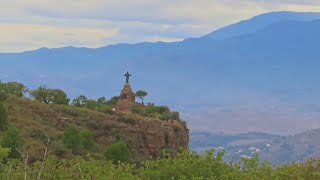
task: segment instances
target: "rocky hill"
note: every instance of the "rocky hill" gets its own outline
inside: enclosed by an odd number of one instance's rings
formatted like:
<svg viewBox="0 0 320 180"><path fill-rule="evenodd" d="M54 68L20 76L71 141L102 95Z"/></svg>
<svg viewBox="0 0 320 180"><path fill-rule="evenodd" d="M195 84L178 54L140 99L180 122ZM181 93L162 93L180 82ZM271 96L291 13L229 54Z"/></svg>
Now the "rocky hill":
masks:
<svg viewBox="0 0 320 180"><path fill-rule="evenodd" d="M159 119L139 116L128 113L115 112L103 113L82 108L78 108L73 106L63 105L45 104L25 98L20 98L11 95L10 94L4 104L8 112L9 124L19 129L25 142L23 151L29 154L29 160L41 159L46 141L46 136L50 137L49 152L61 158L70 158L75 155L70 150L63 147L62 137L66 128L73 126L81 130L90 130L94 135L94 139L95 143L94 148L90 151L80 151L77 155L84 155L89 154L96 158L102 158L104 152L107 146L115 142L120 138L126 141L130 150L134 161L160 156L163 149L168 149L174 152L181 147L188 148L189 134L185 123L178 120L172 120L164 121ZM2 138L3 132L0 133Z"/></svg>

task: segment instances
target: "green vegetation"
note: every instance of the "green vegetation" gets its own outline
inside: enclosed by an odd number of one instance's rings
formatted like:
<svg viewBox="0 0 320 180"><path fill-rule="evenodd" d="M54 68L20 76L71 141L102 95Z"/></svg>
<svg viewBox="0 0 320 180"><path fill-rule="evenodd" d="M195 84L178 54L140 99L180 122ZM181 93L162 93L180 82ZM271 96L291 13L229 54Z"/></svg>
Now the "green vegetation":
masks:
<svg viewBox="0 0 320 180"><path fill-rule="evenodd" d="M2 147L11 149L10 150L9 157L12 158L17 158L17 159L21 158L21 153L24 142L24 141L21 136L19 131L15 128L12 128L12 127L8 129L3 136L1 143Z"/></svg>
<svg viewBox="0 0 320 180"><path fill-rule="evenodd" d="M40 86L35 90L31 90L30 93L31 97L37 101L47 104L63 104L67 105L71 99L67 98L67 95L63 90L59 89L54 89L48 88L45 86Z"/></svg>
<svg viewBox="0 0 320 180"><path fill-rule="evenodd" d="M158 118L162 120L180 120L180 116L178 112L172 111L166 106L150 106L144 109L132 109L131 113L136 114L146 117L153 117Z"/></svg>
<svg viewBox="0 0 320 180"><path fill-rule="evenodd" d="M49 147L48 156L54 156L59 159L65 159L70 160L75 157L80 156L84 158L88 155L93 159L98 160L107 159L115 162L119 161L126 162L136 162L150 158L146 148L143 153L131 148L135 147L141 143L148 143L146 135L132 136L135 132L141 132L147 129L156 133L162 133L162 129L148 129L153 121L159 125L161 120L154 118L145 118L140 115L119 112L112 110L120 97L116 96L108 100L104 97L101 97L96 100L90 99L83 95L77 97L69 105L69 99L63 90L49 88L45 86L41 86L33 90L29 90L15 82L16 86L12 86L13 83L0 83L0 91L3 96L0 103L0 141L1 147L5 150L9 150L7 154L3 152L4 162L11 159L15 159L19 162L27 157L29 164L43 160L44 147ZM170 112L169 108L160 107L155 111L149 111L160 117L157 113ZM161 156L156 150L153 158ZM187 146L180 142L177 142L177 146ZM181 128L185 127L181 124Z"/></svg>
<svg viewBox="0 0 320 180"><path fill-rule="evenodd" d="M28 93L28 89L22 84L18 82L11 82L5 83L0 81L0 95L3 96L5 94L10 94L14 95L18 97L22 97L27 91Z"/></svg>
<svg viewBox="0 0 320 180"><path fill-rule="evenodd" d="M97 110L97 111L106 113L110 114L114 111L112 111L112 105L113 107L115 103L114 101L113 103L114 99L112 99L109 101L107 101L105 97L101 97L96 100L90 99L89 99L85 96L84 95L80 95L73 100L72 104L73 106L86 108L92 110ZM110 102L111 101L113 102Z"/></svg>
<svg viewBox="0 0 320 180"><path fill-rule="evenodd" d="M147 92L142 90L138 90L135 94L137 98L138 97L140 99L141 99L143 105L144 103L144 98L149 94Z"/></svg>
<svg viewBox="0 0 320 180"><path fill-rule="evenodd" d="M125 141L123 140L121 140L117 142L108 146L104 154L104 156L106 160L110 160L114 162L120 161L123 162L127 162L130 160L131 156L130 150L129 149Z"/></svg>
<svg viewBox="0 0 320 180"><path fill-rule="evenodd" d="M6 130L8 125L8 121L7 118L8 120L8 115L6 110L3 104L1 102L0 104L0 130L2 131Z"/></svg>
<svg viewBox="0 0 320 180"><path fill-rule="evenodd" d="M305 179L312 180L316 180L320 179L320 160L310 160L303 163L294 163L285 165L280 167L276 167L267 162L259 163L258 157L251 159L243 159L238 163L228 163L223 160L223 152L217 153L213 151L208 151L203 154L198 154L185 150L175 157L167 156L158 159L150 160L137 164L127 162L115 163L113 161L95 160L89 157L84 158L76 157L71 160L60 160L53 157L48 157L43 164L43 168L41 168L41 162L37 161L32 164L26 165L23 163L10 160L0 166L0 179L24 179L25 176L28 179L108 179L124 179L131 180L145 179L149 180L182 179L186 179L239 180L278 180L282 179L295 180ZM6 149L3 156L6 156L7 151ZM124 146L121 141L118 145Z"/></svg>
<svg viewBox="0 0 320 180"><path fill-rule="evenodd" d="M92 132L88 130L86 130L82 132L81 135L81 139L82 145L84 149L89 150L93 149L94 145L94 136Z"/></svg>
<svg viewBox="0 0 320 180"><path fill-rule="evenodd" d="M87 150L92 150L94 146L94 136L92 132L88 130L81 132L76 128L76 127L72 126L68 128L67 128L64 133L63 141L66 147L71 149L73 153L77 153L80 149L81 148L83 148Z"/></svg>
<svg viewBox="0 0 320 180"><path fill-rule="evenodd" d="M1 144L0 146L0 162L3 162L4 159L8 157L10 152L10 148L5 148L1 147Z"/></svg>
<svg viewBox="0 0 320 180"><path fill-rule="evenodd" d="M81 138L80 133L78 129L74 127L69 127L69 128L65 130L64 135L63 141L67 148L73 149L72 150L73 154L74 153L80 148L81 142Z"/></svg>

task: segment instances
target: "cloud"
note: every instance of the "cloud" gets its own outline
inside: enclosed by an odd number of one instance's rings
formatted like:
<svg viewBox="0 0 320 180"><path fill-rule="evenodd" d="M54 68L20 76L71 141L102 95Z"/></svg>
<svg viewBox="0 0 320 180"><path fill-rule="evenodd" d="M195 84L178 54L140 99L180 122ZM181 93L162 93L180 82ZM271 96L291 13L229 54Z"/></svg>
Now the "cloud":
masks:
<svg viewBox="0 0 320 180"><path fill-rule="evenodd" d="M108 38L115 36L120 30L116 28L110 29L88 28L64 27L43 25L31 24L0 24L0 47L2 47L3 51L18 51L22 49L28 50L37 48L42 47L58 47L65 46L66 44L74 46L83 46L98 47L102 46L108 42Z"/></svg>
<svg viewBox="0 0 320 180"><path fill-rule="evenodd" d="M228 0L129 0L56 0L5 0L0 3L0 25L12 28L3 29L1 32L9 35L5 36L6 41L11 46L1 46L0 52L11 51L21 51L40 46L38 45L51 47L75 45L92 47L101 46L113 43L124 42L133 42L161 40L173 41L191 37L196 37L201 36L223 26L263 13L273 11L320 11L320 1L316 0L246 0L240 1ZM31 26L38 26L44 27L43 31L38 30L39 36L31 32ZM65 35L70 33L70 30L76 30L75 37ZM12 29L19 28L18 24L27 27L26 32L21 31L24 29ZM40 43L39 39L47 40ZM47 37L53 34L55 38ZM19 34L17 37L12 32ZM99 33L93 33L96 29ZM33 36L38 36L32 40ZM7 24L15 24L10 26Z"/></svg>

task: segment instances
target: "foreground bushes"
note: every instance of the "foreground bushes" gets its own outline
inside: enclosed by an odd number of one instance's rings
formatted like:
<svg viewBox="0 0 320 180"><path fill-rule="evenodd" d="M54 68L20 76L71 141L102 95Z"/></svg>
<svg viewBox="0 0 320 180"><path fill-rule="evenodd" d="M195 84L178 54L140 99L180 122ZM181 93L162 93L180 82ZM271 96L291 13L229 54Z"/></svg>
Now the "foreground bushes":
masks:
<svg viewBox="0 0 320 180"><path fill-rule="evenodd" d="M24 179L25 175L29 179L37 179L40 175L40 179L145 179L149 180L176 179L213 179L225 180L229 179L236 180L261 180L294 179L320 179L320 160L310 160L304 163L295 163L279 167L275 167L266 162L259 163L258 158L248 159L244 159L238 163L228 163L223 160L223 153L219 153L214 156L214 152L210 151L201 155L187 151L184 151L174 158L169 156L159 159L146 161L138 165L127 163L113 163L112 161L94 160L89 157L83 158L78 157L69 161L65 160L59 160L51 157L44 162L41 171L41 161L27 166L23 163L15 161L9 161L0 166L0 179Z"/></svg>

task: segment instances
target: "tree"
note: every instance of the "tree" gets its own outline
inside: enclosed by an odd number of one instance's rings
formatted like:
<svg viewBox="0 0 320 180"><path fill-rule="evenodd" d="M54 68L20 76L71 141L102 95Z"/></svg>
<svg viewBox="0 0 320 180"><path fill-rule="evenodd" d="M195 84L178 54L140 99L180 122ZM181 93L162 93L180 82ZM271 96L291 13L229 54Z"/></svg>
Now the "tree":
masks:
<svg viewBox="0 0 320 180"><path fill-rule="evenodd" d="M140 99L142 100L142 104L144 104L144 97L148 95L148 93L147 92L142 90L138 90L136 93L136 96Z"/></svg>
<svg viewBox="0 0 320 180"><path fill-rule="evenodd" d="M67 148L73 149L72 150L72 152L75 153L79 148L81 144L81 137L78 129L72 126L65 130L64 134L63 141Z"/></svg>
<svg viewBox="0 0 320 180"><path fill-rule="evenodd" d="M97 109L97 102L94 100L90 99L86 101L86 103L82 106L88 109L94 110Z"/></svg>
<svg viewBox="0 0 320 180"><path fill-rule="evenodd" d="M81 133L81 137L82 145L84 149L91 150L94 146L94 140L93 138L94 136L92 132L88 130L86 130Z"/></svg>
<svg viewBox="0 0 320 180"><path fill-rule="evenodd" d="M51 90L50 91L50 95L49 93L50 98L50 102L54 104L61 104L68 105L70 101L70 100L67 96L67 95L63 90L59 89L53 89Z"/></svg>
<svg viewBox="0 0 320 180"><path fill-rule="evenodd" d="M112 97L108 102L107 100L107 105L112 106L116 105L116 104L118 101L120 97L119 96L116 96Z"/></svg>
<svg viewBox="0 0 320 180"><path fill-rule="evenodd" d="M24 141L21 136L19 131L17 129L13 128L9 128L5 133L2 140L1 145L6 148L10 148L11 150L9 154L9 157L14 158L21 158L21 155L19 151L17 150L21 150L24 144Z"/></svg>
<svg viewBox="0 0 320 180"><path fill-rule="evenodd" d="M16 82L10 82L6 83L0 82L0 95L1 99L5 99L4 98L6 94L10 94L14 95L18 97L22 97L28 90L22 83Z"/></svg>
<svg viewBox="0 0 320 180"><path fill-rule="evenodd" d="M6 119L8 119L8 115L4 106L1 102L0 104L0 130L2 130L2 131L7 129L8 124L8 120Z"/></svg>
<svg viewBox="0 0 320 180"><path fill-rule="evenodd" d="M107 104L107 101L105 97L101 97L97 99L97 103L98 105Z"/></svg>
<svg viewBox="0 0 320 180"><path fill-rule="evenodd" d="M131 156L130 150L129 149L126 143L122 140L119 141L113 144L108 146L104 154L105 159L107 160L111 160L115 162L119 161L124 162L128 162L130 160Z"/></svg>
<svg viewBox="0 0 320 180"><path fill-rule="evenodd" d="M31 97L37 101L42 102L46 104L49 104L52 100L51 93L51 89L50 89L45 86L41 86L39 87L35 90L30 91L30 93Z"/></svg>
<svg viewBox="0 0 320 180"><path fill-rule="evenodd" d="M30 92L31 97L33 98L37 101L42 102L48 104L52 104L50 103L57 104L63 104L67 105L68 104L70 100L67 96L67 95L63 90L59 89L54 89L48 88L45 86L41 86L35 90L31 91Z"/></svg>
<svg viewBox="0 0 320 180"><path fill-rule="evenodd" d="M27 91L27 89L22 83L16 82L7 82L5 86L7 94L8 93L14 95L18 97L22 97Z"/></svg>
<svg viewBox="0 0 320 180"><path fill-rule="evenodd" d="M86 96L82 95L81 95L77 97L73 100L72 105L76 106L77 107L82 107L86 104L88 100Z"/></svg>

